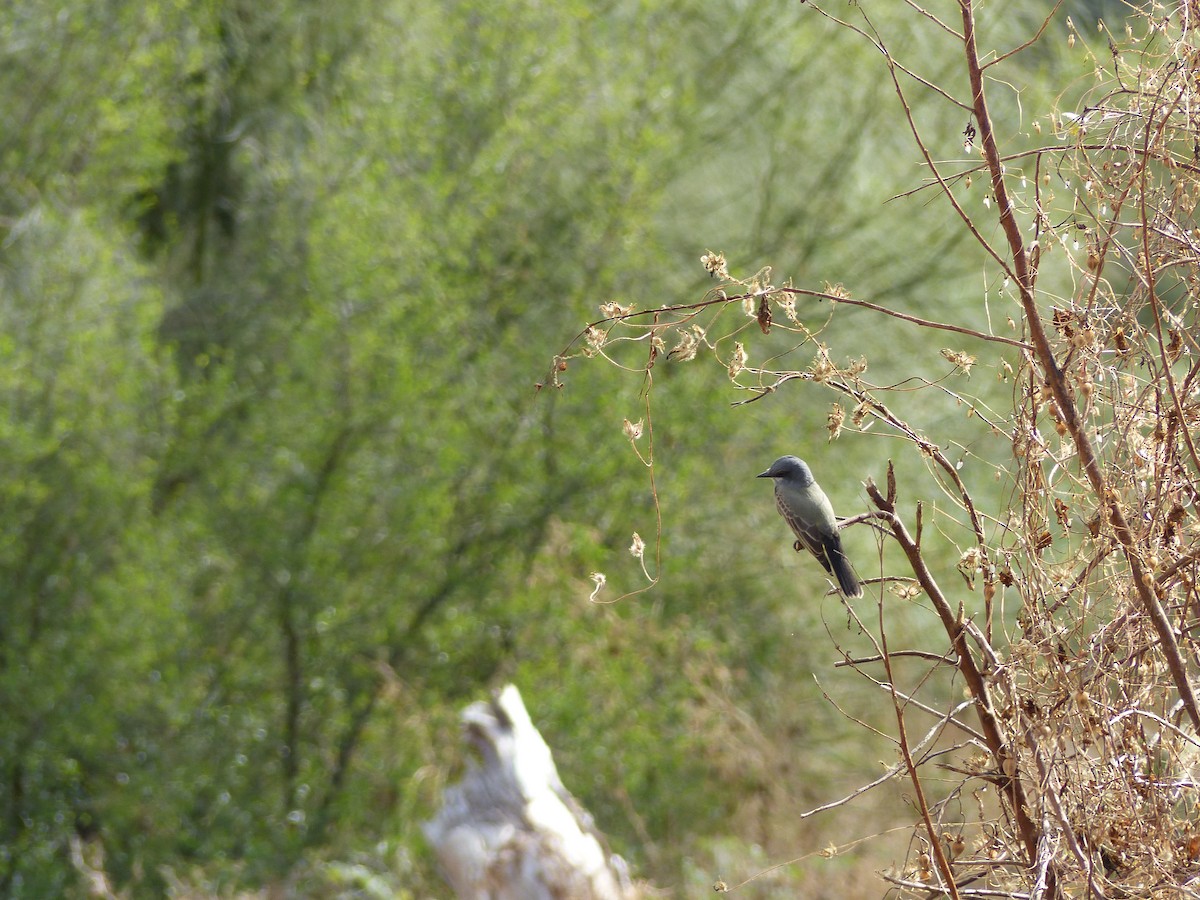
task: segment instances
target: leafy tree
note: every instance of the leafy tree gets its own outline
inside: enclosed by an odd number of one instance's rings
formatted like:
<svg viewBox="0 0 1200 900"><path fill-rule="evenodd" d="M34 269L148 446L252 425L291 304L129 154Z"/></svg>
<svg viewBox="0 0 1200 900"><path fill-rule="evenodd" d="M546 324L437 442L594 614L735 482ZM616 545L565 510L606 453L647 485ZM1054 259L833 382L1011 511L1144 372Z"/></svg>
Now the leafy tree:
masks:
<svg viewBox="0 0 1200 900"><path fill-rule="evenodd" d="M911 181L902 110L884 111L879 51L798 3L405 3L111 3L26 4L0 22L0 314L3 318L5 438L0 677L7 729L0 741L0 883L13 897L68 894L88 865L131 894L276 887L327 895L370 873L399 891L439 891L416 827L451 771L457 707L503 679L518 680L572 787L644 875L672 885L758 844L773 856L797 844L796 799L821 803L811 773L844 774L829 756L853 758L856 778L874 762L809 679L826 652L809 636L843 629L847 614L830 601L805 603L824 583L801 567L774 566L779 524L753 477L776 454L825 433L826 403L726 405L733 332L707 331L722 366L707 370L661 352L646 376L650 339L598 347L639 377L569 365L556 389L544 357L598 303L673 305L706 283L694 259L718 246L754 271L765 264L933 319L941 302L980 282L964 236L918 199L877 202ZM949 155L961 147L965 110L919 102L912 109ZM861 354L866 311L841 303L819 338ZM932 59L937 80L953 72L934 35L906 28L895 49ZM821 468L848 484L880 453L864 442ZM925 390L895 396L894 410L960 426L959 410L933 410ZM587 572L608 573L607 602L646 577L656 589L618 603L588 603ZM751 369L797 344L777 326L752 347ZM912 376L913 352L871 362L881 384ZM1003 456L965 431L955 431L963 460ZM945 380L954 365L931 351L918 364L925 381ZM930 254L895 252L904 226L927 237ZM880 688L869 684L843 706L866 720ZM797 735L832 749L798 767ZM890 634L922 634L922 610L912 607ZM1027 34L1020 11L993 23L999 35ZM1059 65L1038 44L1011 64ZM902 478L935 481L916 460L898 462ZM986 330L988 312L972 307L960 321ZM635 528L648 542L641 560L626 552ZM654 462L652 487L642 479L635 450ZM855 528L854 558L869 558L870 540ZM841 66L872 76L830 78ZM953 565L962 546L933 554Z"/></svg>

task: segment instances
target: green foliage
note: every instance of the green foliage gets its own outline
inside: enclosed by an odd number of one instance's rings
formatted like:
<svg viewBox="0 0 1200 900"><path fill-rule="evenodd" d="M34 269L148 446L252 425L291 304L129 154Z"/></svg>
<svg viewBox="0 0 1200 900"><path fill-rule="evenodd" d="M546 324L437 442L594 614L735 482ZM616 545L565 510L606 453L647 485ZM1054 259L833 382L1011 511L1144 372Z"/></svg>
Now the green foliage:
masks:
<svg viewBox="0 0 1200 900"><path fill-rule="evenodd" d="M300 892L440 890L418 833L458 760L457 709L507 678L518 681L567 781L643 874L670 884L732 831L777 853L794 841L796 800L819 802L808 773L835 771L824 758L779 776L808 738L843 749L849 732L809 677L829 660L814 636L848 626L816 575L795 565L756 472L782 451L825 448L823 404L730 407L725 374L661 361L653 371L655 463L653 492L620 424L646 418L644 384L572 362L553 388L549 358L608 299L649 308L698 296L707 286L697 258L716 245L751 264L791 259L790 277L843 279L885 303L948 304L972 273L917 199L878 207L879 184L901 181L912 165L873 52L792 3L504 3L111 2L24 5L0 21L0 388L4 515L0 521L0 893L37 898L80 890L69 852L73 839L104 847L107 875L132 895L286 885ZM862 505L855 486L886 454L861 444L821 463L841 513ZM634 529L648 540L646 564L659 586L614 605L588 604L591 571L609 575L604 601L643 584L640 563L626 552ZM945 372L936 347L879 363L888 378L918 365ZM894 250L898 222L927 234L930 260ZM963 122L924 109L953 149ZM853 346L858 324L837 322L833 335ZM873 695L862 691L846 704L865 716ZM875 763L860 749L847 783ZM640 369L648 343L621 361Z"/></svg>
<svg viewBox="0 0 1200 900"><path fill-rule="evenodd" d="M125 743L122 721L144 715L140 705L152 692L147 665L164 626L155 591L130 590L117 578L137 529L137 511L148 495L153 459L162 444L153 415L170 383L149 341L161 297L145 283L146 273L110 242L85 213L66 215L46 206L28 213L11 233L2 280L6 363L3 379L4 511L0 558L5 596L0 604L0 693L4 706L5 845L11 847L5 883L24 882L31 895L61 891L67 872L51 858L69 828L91 834L103 826L113 792L123 792L129 768L139 750Z"/></svg>

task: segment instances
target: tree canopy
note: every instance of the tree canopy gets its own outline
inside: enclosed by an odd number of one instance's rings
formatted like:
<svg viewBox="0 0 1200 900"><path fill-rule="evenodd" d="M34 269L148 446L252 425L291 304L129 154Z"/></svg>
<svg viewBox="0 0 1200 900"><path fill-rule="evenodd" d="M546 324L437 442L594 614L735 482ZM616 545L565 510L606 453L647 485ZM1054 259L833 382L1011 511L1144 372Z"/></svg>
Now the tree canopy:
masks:
<svg viewBox="0 0 1200 900"><path fill-rule="evenodd" d="M1001 501L1013 484L992 477L1013 447L981 440L960 411L904 384L950 384L978 348L840 299L1007 335L1004 277L930 191L887 62L920 59L920 73L901 73L912 119L936 159L959 159L954 188L976 215L994 201L970 139L967 72L936 29L909 8L824 10L786 1L443 2L71 1L17 4L0 22L0 308L3 513L0 525L0 893L13 897L82 896L88 870L131 897L284 888L302 896L444 892L419 828L458 769L457 710L505 682L517 683L568 784L639 876L685 896L733 870L747 873L809 853L821 833L882 831L912 818L899 789L832 812L817 826L799 814L873 777L890 745L861 731L893 716L877 686L834 664L833 646L861 635L815 567L795 558L758 473L783 452L807 455L841 516L867 511L866 477L882 483L890 455L905 486L954 518L937 471L876 435L830 443L831 390L785 391L745 404L775 370L831 347L831 374L867 356L874 382L896 386L892 409L938 435L980 499ZM989 90L1004 152L1015 154L1073 134L1052 111L1081 109L1112 57L1082 30L1098 13L1085 4L1050 18L1041 39L1010 59ZM686 321L621 318L714 299L702 260L720 252L734 274L720 291L812 290L798 329L759 334L758 307L708 305ZM856 844L817 872L799 864L745 889L864 883L905 853L903 837ZM994 348L963 393L977 414L1013 400L1021 347ZM1049 8L1028 1L982 10L986 51L1001 54L1036 35ZM890 636L917 641L939 625L925 605L897 607ZM968 542L953 534L926 551L935 564L954 571ZM845 533L852 559L885 559L868 527ZM1065 296L1080 275L1064 269L1041 276Z"/></svg>

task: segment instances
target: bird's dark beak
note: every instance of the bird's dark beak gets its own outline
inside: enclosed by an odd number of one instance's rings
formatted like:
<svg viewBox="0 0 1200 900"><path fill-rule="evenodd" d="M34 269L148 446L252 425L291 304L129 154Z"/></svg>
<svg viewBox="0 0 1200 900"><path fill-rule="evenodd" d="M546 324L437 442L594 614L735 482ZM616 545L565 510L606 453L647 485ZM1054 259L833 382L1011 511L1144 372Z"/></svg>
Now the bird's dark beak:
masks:
<svg viewBox="0 0 1200 900"><path fill-rule="evenodd" d="M762 473L756 476L758 478L768 477L772 477L770 473L770 470L767 471Z"/></svg>

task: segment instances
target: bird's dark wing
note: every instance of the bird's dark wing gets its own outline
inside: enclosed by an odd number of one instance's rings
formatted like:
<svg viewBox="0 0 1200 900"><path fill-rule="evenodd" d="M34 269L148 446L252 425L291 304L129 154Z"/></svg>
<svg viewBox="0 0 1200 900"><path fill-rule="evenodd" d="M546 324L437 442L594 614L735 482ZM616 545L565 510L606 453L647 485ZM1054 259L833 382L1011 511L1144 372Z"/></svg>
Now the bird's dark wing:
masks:
<svg viewBox="0 0 1200 900"><path fill-rule="evenodd" d="M776 497L777 508L800 542L822 565L828 574L833 574L825 548L829 536L825 534L815 526L802 524L796 517L777 492ZM835 541L838 536L834 535Z"/></svg>
<svg viewBox="0 0 1200 900"><path fill-rule="evenodd" d="M812 554L821 564L826 572L835 578L844 596L851 598L861 597L863 593L861 586L843 551L839 533L836 529L830 534L813 525L802 524L795 516L777 492L776 499L779 511L797 537L800 544Z"/></svg>

